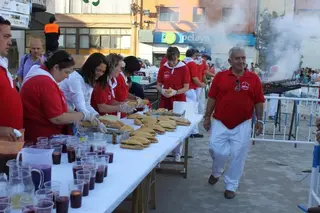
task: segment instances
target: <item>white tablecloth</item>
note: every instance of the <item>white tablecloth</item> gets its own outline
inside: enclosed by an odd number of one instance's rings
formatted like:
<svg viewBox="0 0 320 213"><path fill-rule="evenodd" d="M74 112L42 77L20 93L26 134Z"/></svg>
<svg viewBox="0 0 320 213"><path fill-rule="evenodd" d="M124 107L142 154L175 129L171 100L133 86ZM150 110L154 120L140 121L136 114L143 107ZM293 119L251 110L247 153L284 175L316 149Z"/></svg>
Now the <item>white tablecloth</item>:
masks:
<svg viewBox="0 0 320 213"><path fill-rule="evenodd" d="M74 212L81 213L111 213L139 184L152 170L156 165L160 162L184 139L190 135L194 125L198 125L202 118L203 117L199 115L192 118L187 118L193 123L189 126L178 126L176 131L157 136L159 143L152 144L149 148L142 150L135 150L121 149L119 145L108 144L107 151L114 153L114 162L108 166L108 177L104 178L104 183L95 185L95 189L89 193L89 196L83 198L81 209L69 209L70 213ZM72 164L64 163L64 164L53 166L52 176L52 180L58 181L62 183L62 193L67 192L68 182L73 179L72 168ZM124 123L133 125L133 120L123 119ZM65 158L63 162L67 162ZM136 125L135 128L139 128Z"/></svg>

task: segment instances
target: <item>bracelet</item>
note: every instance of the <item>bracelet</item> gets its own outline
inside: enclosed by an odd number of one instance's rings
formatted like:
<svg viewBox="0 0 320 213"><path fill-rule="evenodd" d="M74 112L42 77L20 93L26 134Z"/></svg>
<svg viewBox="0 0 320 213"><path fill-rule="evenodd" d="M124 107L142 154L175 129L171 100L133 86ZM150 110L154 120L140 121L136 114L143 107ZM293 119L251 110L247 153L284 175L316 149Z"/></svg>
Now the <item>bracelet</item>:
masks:
<svg viewBox="0 0 320 213"><path fill-rule="evenodd" d="M262 124L263 125L264 125L264 121L260 120L257 120L257 122Z"/></svg>

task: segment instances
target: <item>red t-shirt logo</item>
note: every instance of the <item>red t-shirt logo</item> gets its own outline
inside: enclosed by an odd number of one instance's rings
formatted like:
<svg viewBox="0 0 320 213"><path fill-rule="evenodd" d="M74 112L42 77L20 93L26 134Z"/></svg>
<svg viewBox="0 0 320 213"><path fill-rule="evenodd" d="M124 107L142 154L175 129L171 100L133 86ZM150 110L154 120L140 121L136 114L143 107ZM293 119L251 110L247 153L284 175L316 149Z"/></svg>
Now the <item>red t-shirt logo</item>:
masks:
<svg viewBox="0 0 320 213"><path fill-rule="evenodd" d="M249 83L245 82L242 82L241 85L241 89L244 90L249 90L249 85L250 87Z"/></svg>
<svg viewBox="0 0 320 213"><path fill-rule="evenodd" d="M164 71L164 78L166 79L170 77L170 72L166 71L165 73Z"/></svg>

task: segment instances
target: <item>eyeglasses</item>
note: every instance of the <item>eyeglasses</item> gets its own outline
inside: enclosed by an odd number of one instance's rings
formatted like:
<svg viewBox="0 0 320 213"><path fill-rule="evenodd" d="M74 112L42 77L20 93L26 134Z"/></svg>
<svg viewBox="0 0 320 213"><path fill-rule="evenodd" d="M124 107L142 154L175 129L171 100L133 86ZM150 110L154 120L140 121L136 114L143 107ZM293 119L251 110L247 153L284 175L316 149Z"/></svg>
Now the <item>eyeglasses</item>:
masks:
<svg viewBox="0 0 320 213"><path fill-rule="evenodd" d="M240 83L239 79L238 78L235 82L236 84L235 91L238 92L241 90Z"/></svg>

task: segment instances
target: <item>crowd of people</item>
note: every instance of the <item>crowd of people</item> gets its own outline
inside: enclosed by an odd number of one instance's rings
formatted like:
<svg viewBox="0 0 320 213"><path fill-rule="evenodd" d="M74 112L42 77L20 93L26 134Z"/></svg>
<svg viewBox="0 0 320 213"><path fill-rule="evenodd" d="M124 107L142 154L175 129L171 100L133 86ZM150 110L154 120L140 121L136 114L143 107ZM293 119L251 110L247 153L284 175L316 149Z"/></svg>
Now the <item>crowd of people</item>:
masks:
<svg viewBox="0 0 320 213"><path fill-rule="evenodd" d="M299 83L306 84L312 84L318 81L319 81L319 72L318 70L314 70L311 68L305 67L307 68L302 68L298 70L295 74L295 78Z"/></svg>
<svg viewBox="0 0 320 213"><path fill-rule="evenodd" d="M127 113L133 113L135 108L127 103L128 100L137 100L138 106L142 104L143 92L140 87L130 80L131 76L141 68L139 60L133 56L123 57L118 54L112 53L106 56L100 53L94 53L89 56L79 71L74 71L75 61L69 53L63 50L58 50L53 52L44 59L41 55L41 41L37 39L32 40L30 46L30 52L21 59L18 74L18 90L15 86L14 80L8 70L8 62L7 57L11 41L11 33L10 22L0 17L0 137L10 141L17 141L16 130L25 130L24 139L28 141L35 142L38 137L46 137L56 134L72 134L72 124L84 120L92 122L98 122L98 115L113 114L124 118ZM213 73L206 60L210 58L206 55L201 55L197 49L188 49L185 60L179 61L180 53L178 47L169 47L159 69L156 88L161 95L159 107L172 110L175 101L191 103L200 114L204 114L203 124L205 129L210 132L209 152L212 158L212 169L208 181L210 185L215 185L223 173L226 186L224 196L228 199L234 199L250 147L251 123L252 115L256 116L255 130L256 136L261 133L264 125L263 118L264 95L261 82L256 72L257 66L251 65L251 72L246 63L246 55L244 49L237 47L232 48L229 52L230 69L217 73ZM209 91L207 103L204 89L208 84L207 77L214 77ZM181 144L174 151L175 161L180 161L182 149ZM196 126L191 137L196 138L203 138ZM231 155L231 160L228 168L225 172L225 163Z"/></svg>

